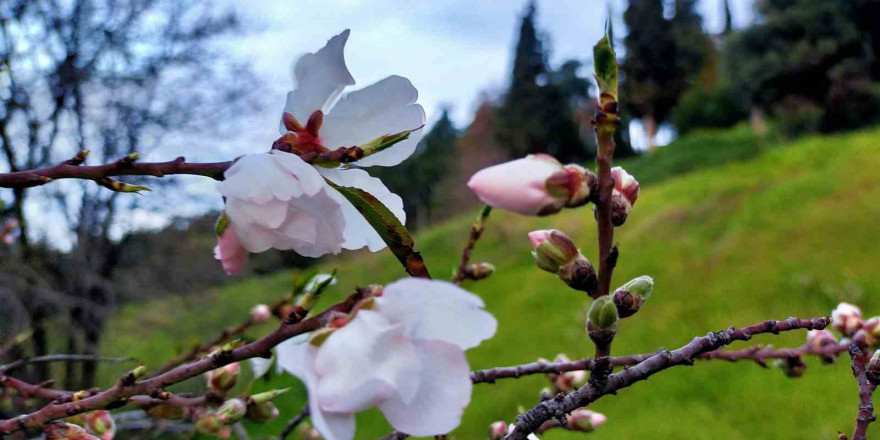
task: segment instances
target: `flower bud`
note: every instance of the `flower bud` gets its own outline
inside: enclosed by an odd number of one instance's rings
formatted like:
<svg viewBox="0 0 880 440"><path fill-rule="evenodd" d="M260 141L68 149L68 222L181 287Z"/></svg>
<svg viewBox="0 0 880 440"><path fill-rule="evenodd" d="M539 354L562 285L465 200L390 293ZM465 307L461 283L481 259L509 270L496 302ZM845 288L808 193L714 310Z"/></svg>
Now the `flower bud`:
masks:
<svg viewBox="0 0 880 440"><path fill-rule="evenodd" d="M503 421L497 421L489 424L488 436L489 440L499 440L503 438L507 433L507 424Z"/></svg>
<svg viewBox="0 0 880 440"><path fill-rule="evenodd" d="M861 310L857 307L848 303L842 302L831 313L834 327L844 336L850 337L854 335L857 330L862 327L862 317Z"/></svg>
<svg viewBox="0 0 880 440"><path fill-rule="evenodd" d="M650 276L643 275L632 280L626 283L615 291L612 299L617 307L619 317L624 318L628 317L636 313L652 293L654 282Z"/></svg>
<svg viewBox="0 0 880 440"><path fill-rule="evenodd" d="M869 361L866 371L866 377L870 383L876 385L880 384L880 350L877 350L873 355Z"/></svg>
<svg viewBox="0 0 880 440"><path fill-rule="evenodd" d="M612 224L615 226L620 226L624 224L628 216L631 212L639 194L639 184L633 176L628 173L621 167L613 167L611 171L611 175L614 180L614 188L612 192L611 209Z"/></svg>
<svg viewBox="0 0 880 440"><path fill-rule="evenodd" d="M537 230L527 234L534 248L533 255L539 268L555 274L568 285L574 289L586 292L592 295L597 287L597 278L595 270L591 263L582 255L569 237L560 231L556 230Z"/></svg>
<svg viewBox="0 0 880 440"><path fill-rule="evenodd" d="M276 418L280 415L279 411L271 401L268 401L260 403L255 403L248 405L246 415L247 419L257 423L264 423L272 420Z"/></svg>
<svg viewBox="0 0 880 440"><path fill-rule="evenodd" d="M585 381L587 377L586 371L580 370L572 371L562 373L557 375L553 378L554 384L558 390L566 392L571 391ZM554 362L559 363L567 363L572 361L564 354L559 354L554 358Z"/></svg>
<svg viewBox="0 0 880 440"><path fill-rule="evenodd" d="M617 308L612 299L607 296L601 296L593 301L588 312L587 331L590 337L597 345L610 343L616 333L618 325L618 317Z"/></svg>
<svg viewBox="0 0 880 440"><path fill-rule="evenodd" d="M790 378L798 378L803 375L807 367L803 360L800 356L794 356L784 359L776 359L773 365L778 368L780 368L785 375Z"/></svg>
<svg viewBox="0 0 880 440"><path fill-rule="evenodd" d="M307 423L303 423L299 429L299 433L303 440L324 440L320 433L313 427Z"/></svg>
<svg viewBox="0 0 880 440"><path fill-rule="evenodd" d="M538 154L489 167L481 170L472 176L467 185L487 205L525 215L548 215L560 211L568 200L568 175L562 165L549 155Z"/></svg>
<svg viewBox="0 0 880 440"><path fill-rule="evenodd" d="M222 434L227 428L226 424L217 412L208 410L202 410L197 413L195 427L198 432L209 435L222 436Z"/></svg>
<svg viewBox="0 0 880 440"><path fill-rule="evenodd" d="M807 339L806 343L809 348L813 350L820 350L827 347L838 344L833 333L826 329L822 330L811 330L807 332ZM836 357L833 353L828 355L823 355L822 358L824 362L829 363L833 362Z"/></svg>
<svg viewBox="0 0 880 440"><path fill-rule="evenodd" d="M245 401L239 398L234 398L226 401L218 408L217 413L224 424L232 424L242 419L247 412L247 405Z"/></svg>
<svg viewBox="0 0 880 440"><path fill-rule="evenodd" d="M102 440L111 440L114 438L116 430L116 426L110 412L106 410L98 410L85 413L81 415L84 426L89 433L99 437Z"/></svg>
<svg viewBox="0 0 880 440"><path fill-rule="evenodd" d="M218 394L223 395L235 386L240 370L240 366L238 362L234 362L206 373L207 382L210 390Z"/></svg>
<svg viewBox="0 0 880 440"><path fill-rule="evenodd" d="M861 327L853 336L853 342L860 346L862 348L876 346L880 337L880 317L872 317L864 322Z"/></svg>
<svg viewBox="0 0 880 440"><path fill-rule="evenodd" d="M74 424L56 421L45 424L42 428L47 440L101 440L96 437L87 433L86 430L81 427Z"/></svg>
<svg viewBox="0 0 880 440"><path fill-rule="evenodd" d="M250 317L253 322L260 323L268 321L271 317L271 311L269 307L265 304L258 304L252 308L250 313Z"/></svg>
<svg viewBox="0 0 880 440"><path fill-rule="evenodd" d="M570 430L585 432L590 432L599 426L605 423L607 419L606 416L600 413L586 409L579 409L574 411L568 416L566 425Z"/></svg>
<svg viewBox="0 0 880 440"><path fill-rule="evenodd" d="M481 262L479 263L471 264L465 267L464 273L467 279L474 280L481 280L486 278L493 274L495 270L495 266L490 263L486 262Z"/></svg>

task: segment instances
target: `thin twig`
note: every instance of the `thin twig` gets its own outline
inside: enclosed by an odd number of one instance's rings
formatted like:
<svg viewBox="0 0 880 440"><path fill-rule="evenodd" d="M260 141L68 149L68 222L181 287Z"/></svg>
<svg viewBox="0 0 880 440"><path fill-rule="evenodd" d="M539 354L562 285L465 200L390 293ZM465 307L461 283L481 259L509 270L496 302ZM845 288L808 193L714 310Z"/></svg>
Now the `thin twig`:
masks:
<svg viewBox="0 0 880 440"><path fill-rule="evenodd" d="M287 436L295 430L297 426L309 416L309 406L307 405L292 419L288 423L278 436L278 440L285 440Z"/></svg>
<svg viewBox="0 0 880 440"><path fill-rule="evenodd" d="M53 354L48 355L19 359L5 365L0 366L0 373L5 373L29 364L63 361L74 362L99 362L114 363L133 362L138 360L131 357L104 357L92 355L74 354Z"/></svg>
<svg viewBox="0 0 880 440"><path fill-rule="evenodd" d="M346 299L313 317L294 324L283 323L273 332L258 340L232 350L218 352L214 355L180 366L160 375L138 382L134 376L130 373L123 377L115 386L74 402L48 405L34 412L11 419L0 421L0 436L25 429L39 427L51 421L94 410L112 408L126 404L130 397L140 395L163 395L165 387L199 375L222 366L251 358L268 356L271 349L280 343L294 336L316 330L324 325L325 317L332 313L351 311L355 304L363 298L364 292L359 290Z"/></svg>
<svg viewBox="0 0 880 440"><path fill-rule="evenodd" d="M463 250L458 268L451 281L456 285L460 285L466 277L466 268L470 260L471 255L476 243L480 238L485 226L485 224L492 209L490 206L486 205L481 209L480 213L474 221L471 228L468 242Z"/></svg>
<svg viewBox="0 0 880 440"><path fill-rule="evenodd" d="M867 378L866 366L869 356L865 353L855 344L850 344L849 348L849 352L852 362L851 366L853 375L857 380L859 387L859 409L856 419L856 425L852 436L852 440L865 440L868 427L870 423L876 420L872 398L872 394L878 386Z"/></svg>
<svg viewBox="0 0 880 440"><path fill-rule="evenodd" d="M784 321L775 321L771 320L739 329L731 328L727 330L710 333L703 337L698 337L685 346L671 352L663 350L634 366L609 376L603 389L596 388L589 383L567 395L544 401L540 403L519 417L512 432L506 436L504 440L524 440L545 422L569 413L574 410L588 405L605 395L612 393L646 379L656 373L676 365L692 365L699 355L710 352L739 340L748 340L755 334L772 333L801 329L823 329L832 322L824 317L808 319L790 318Z"/></svg>

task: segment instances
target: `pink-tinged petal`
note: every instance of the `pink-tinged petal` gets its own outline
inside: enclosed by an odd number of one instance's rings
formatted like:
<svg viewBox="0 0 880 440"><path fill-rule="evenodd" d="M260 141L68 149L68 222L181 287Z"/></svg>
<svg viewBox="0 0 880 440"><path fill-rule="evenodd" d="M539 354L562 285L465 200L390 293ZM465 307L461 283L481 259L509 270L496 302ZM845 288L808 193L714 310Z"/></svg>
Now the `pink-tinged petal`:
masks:
<svg viewBox="0 0 880 440"><path fill-rule="evenodd" d="M351 31L346 30L331 38L324 47L315 53L308 53L299 58L291 70L291 76L295 84L294 90L288 93L284 111L291 113L304 126L310 115L315 111L321 110L326 114L332 104L346 86L356 84L347 68L344 58L344 47ZM281 134L285 134L287 130L282 123L280 127Z"/></svg>
<svg viewBox="0 0 880 440"><path fill-rule="evenodd" d="M536 230L528 233L528 237L533 248L536 248L542 243L549 241L552 230Z"/></svg>
<svg viewBox="0 0 880 440"><path fill-rule="evenodd" d="M370 310L360 310L352 321L332 334L318 350L314 365L320 380L316 393L320 406L328 411L353 413L373 407L396 394L410 400L417 390L420 363L412 343L405 337L403 325L390 323L384 316Z"/></svg>
<svg viewBox="0 0 880 440"><path fill-rule="evenodd" d="M406 216L401 198L389 190L380 179L372 177L365 171L357 169L319 169L322 175L336 184L341 186L356 187L368 192L389 209L401 223L405 224ZM332 197L340 204L345 220L344 241L341 245L346 249L353 250L368 247L371 252L376 252L385 248L386 244L358 210L343 196L336 191L328 190Z"/></svg>
<svg viewBox="0 0 880 440"><path fill-rule="evenodd" d="M379 407L391 425L397 430L415 436L424 436L444 434L450 432L460 424L463 411L470 401L472 386L469 375L469 366L462 350L457 346L440 341L419 341L415 343L417 353L421 357L420 382L418 391L411 401L407 402L398 398L390 398Z"/></svg>
<svg viewBox="0 0 880 440"><path fill-rule="evenodd" d="M497 322L494 317L483 309L484 303L479 297L449 282L416 278L405 278L387 285L383 290L382 296L376 299L376 311L388 318L390 322L399 322L405 325L407 338L444 341L465 349L475 347L482 341L493 336L497 328Z"/></svg>
<svg viewBox="0 0 880 440"><path fill-rule="evenodd" d="M354 437L355 427L355 419L353 414L347 413L335 413L327 411L320 406L317 399L318 379L315 373L314 360L316 348L307 343L298 343L293 340L288 340L276 346L276 353L279 367L300 379L307 388L310 412L310 418L314 427L319 431L326 440L350 440Z"/></svg>
<svg viewBox="0 0 880 440"><path fill-rule="evenodd" d="M249 359L249 364L251 368L253 377L255 379L263 377L269 370L273 362L273 358L267 359L256 357Z"/></svg>
<svg viewBox="0 0 880 440"><path fill-rule="evenodd" d="M408 79L398 76L390 76L365 88L345 95L330 111L326 116L321 130L321 135L325 145L332 149L345 146L361 145L381 136L419 128L425 124L426 119L424 109L417 104L418 92ZM399 164L413 154L424 130L415 131L406 139L385 150L357 161L356 165L361 167L372 166L391 166Z"/></svg>
<svg viewBox="0 0 880 440"><path fill-rule="evenodd" d="M483 169L474 174L468 182L468 187L485 203L494 207L526 215L535 215L558 211L564 205L566 197L555 197L548 192L546 186L546 180L556 173L563 171L563 167L557 161L531 156L504 163Z"/></svg>
<svg viewBox="0 0 880 440"><path fill-rule="evenodd" d="M250 253L242 246L233 227L227 227L223 234L218 239L218 243L214 249L215 258L221 261L221 264L225 272L229 275L234 275L240 273L246 264Z"/></svg>

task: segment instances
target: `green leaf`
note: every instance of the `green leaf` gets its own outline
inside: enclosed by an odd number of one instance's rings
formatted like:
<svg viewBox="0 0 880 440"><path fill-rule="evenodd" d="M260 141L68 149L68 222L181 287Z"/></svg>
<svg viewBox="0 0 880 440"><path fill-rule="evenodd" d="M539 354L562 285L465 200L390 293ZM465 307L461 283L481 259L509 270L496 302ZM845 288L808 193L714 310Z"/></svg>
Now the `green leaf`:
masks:
<svg viewBox="0 0 880 440"><path fill-rule="evenodd" d="M597 43L593 48L595 76L601 92L607 93L613 96L616 101L618 94L618 65L615 53L607 36Z"/></svg>
<svg viewBox="0 0 880 440"><path fill-rule="evenodd" d="M364 217L375 230L404 267L408 274L416 277L431 278L420 254L414 250L414 242L408 231L392 212L370 193L358 188L337 185L329 180L325 179L329 185L341 193Z"/></svg>

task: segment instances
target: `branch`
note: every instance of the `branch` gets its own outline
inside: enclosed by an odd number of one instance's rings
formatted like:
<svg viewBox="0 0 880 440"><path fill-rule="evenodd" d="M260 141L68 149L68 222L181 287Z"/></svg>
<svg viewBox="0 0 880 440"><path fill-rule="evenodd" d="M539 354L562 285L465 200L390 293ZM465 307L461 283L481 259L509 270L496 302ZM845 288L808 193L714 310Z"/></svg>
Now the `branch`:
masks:
<svg viewBox="0 0 880 440"><path fill-rule="evenodd" d="M346 299L311 318L295 323L282 323L275 331L256 341L233 350L221 351L209 356L175 368L163 374L138 382L131 372L125 376L114 386L74 402L48 405L34 412L0 422L0 436L28 428L35 428L51 421L94 410L113 408L124 405L134 396L141 395L161 397L169 394L163 388L228 364L256 357L267 357L271 349L280 343L294 336L316 330L322 326L326 317L331 313L338 312L348 313L364 296L364 291L359 290Z"/></svg>
<svg viewBox="0 0 880 440"><path fill-rule="evenodd" d="M136 361L136 359L129 357L102 357L93 355L71 354L53 354L51 355L40 356L29 358L24 358L16 360L5 365L0 366L0 374L5 373L29 364L63 361L70 362L97 362L120 363L132 361Z"/></svg>
<svg viewBox="0 0 880 440"><path fill-rule="evenodd" d="M110 177L128 175L163 177L167 175L196 175L210 177L216 180L222 180L224 171L232 165L233 161L209 163L187 163L183 156L171 161L147 163L135 163L133 159L127 157L108 164L91 166L83 166L80 157L82 153L69 160L52 166L42 168L5 173L0 173L0 187L11 188L26 188L40 186L59 179L75 179L92 180L99 183L108 182Z"/></svg>
<svg viewBox="0 0 880 440"><path fill-rule="evenodd" d="M876 420L872 399L872 395L878 385L869 380L866 369L869 356L865 353L855 344L849 345L849 354L852 360L852 372L858 383L859 387L859 410L856 419L856 425L852 436L852 440L865 440L868 427L870 423Z"/></svg>
<svg viewBox="0 0 880 440"><path fill-rule="evenodd" d="M481 209L480 213L474 221L472 225L469 237L469 241L463 250L458 268L451 281L456 285L460 285L466 276L466 268L469 262L472 252L484 229L485 223L492 209L490 206L486 205Z"/></svg>
<svg viewBox="0 0 880 440"><path fill-rule="evenodd" d="M308 404L292 419L289 422L281 432L278 437L278 440L285 440L289 434L293 432L300 423L306 419L309 415L310 410Z"/></svg>
<svg viewBox="0 0 880 440"><path fill-rule="evenodd" d="M540 403L518 418L514 429L504 440L525 440L528 435L536 430L546 421L560 417L574 410L588 405L605 395L610 394L646 379L654 374L676 365L692 365L698 356L710 352L739 340L749 340L753 335L801 329L823 329L832 322L825 317L808 319L790 318L784 321L776 321L770 320L740 329L731 328L696 338L688 344L672 352L663 350L634 366L609 376L604 387L600 390L589 383L570 394L545 401Z"/></svg>

